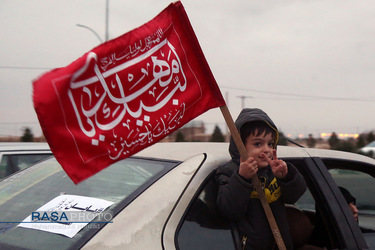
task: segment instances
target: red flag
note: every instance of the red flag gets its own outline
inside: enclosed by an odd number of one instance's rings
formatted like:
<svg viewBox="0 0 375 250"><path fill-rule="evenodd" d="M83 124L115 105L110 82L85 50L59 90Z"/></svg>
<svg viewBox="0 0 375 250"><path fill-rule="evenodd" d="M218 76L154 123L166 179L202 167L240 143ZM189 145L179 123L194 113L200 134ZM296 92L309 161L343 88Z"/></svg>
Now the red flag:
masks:
<svg viewBox="0 0 375 250"><path fill-rule="evenodd" d="M93 49L66 67L52 70L33 82L33 99L36 112L44 134L55 156L71 179L77 183L91 176L115 162L128 157L155 143L209 109L226 105L208 65L181 2L171 4L152 20L138 28Z"/></svg>

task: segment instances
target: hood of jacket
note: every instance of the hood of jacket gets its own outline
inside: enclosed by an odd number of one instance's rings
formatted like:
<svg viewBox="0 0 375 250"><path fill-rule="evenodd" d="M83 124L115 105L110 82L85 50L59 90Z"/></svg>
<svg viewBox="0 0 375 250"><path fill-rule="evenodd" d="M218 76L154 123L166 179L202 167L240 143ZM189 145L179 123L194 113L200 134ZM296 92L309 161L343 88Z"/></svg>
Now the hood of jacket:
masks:
<svg viewBox="0 0 375 250"><path fill-rule="evenodd" d="M276 131L276 136L274 146L275 149L277 144L279 135L278 130L276 126L269 116L262 110L257 108L246 108L241 111L235 122L237 128L239 132L241 128L245 123L256 121L262 121L269 125L272 129ZM239 164L240 161L240 154L235 143L233 139L233 137L231 137L229 147L229 152L232 158L232 160Z"/></svg>

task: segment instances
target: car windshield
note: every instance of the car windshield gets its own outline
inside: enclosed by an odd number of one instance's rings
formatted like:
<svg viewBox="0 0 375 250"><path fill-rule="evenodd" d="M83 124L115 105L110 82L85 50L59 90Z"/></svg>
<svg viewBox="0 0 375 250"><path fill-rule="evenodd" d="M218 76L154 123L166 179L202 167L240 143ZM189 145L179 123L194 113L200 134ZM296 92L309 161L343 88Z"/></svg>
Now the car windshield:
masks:
<svg viewBox="0 0 375 250"><path fill-rule="evenodd" d="M110 212L115 215L127 205L138 195L158 179L171 169L178 164L178 162L136 158L129 158L116 163L98 173L77 185L74 184L61 168L57 161L53 158L18 173L0 182L0 248L30 248L34 249L42 247L49 249L59 246L60 249L75 249L81 246L102 227L105 226L105 223L91 223L86 226L71 238L55 233L22 227L20 223L35 211L55 198L64 195L75 195L102 199L112 203L105 211Z"/></svg>

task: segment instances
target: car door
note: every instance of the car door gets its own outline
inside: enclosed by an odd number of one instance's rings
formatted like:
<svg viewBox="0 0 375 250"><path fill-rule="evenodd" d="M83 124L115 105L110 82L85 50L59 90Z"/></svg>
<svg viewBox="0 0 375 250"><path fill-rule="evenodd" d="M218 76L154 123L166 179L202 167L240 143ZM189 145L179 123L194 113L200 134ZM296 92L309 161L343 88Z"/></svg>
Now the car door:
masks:
<svg viewBox="0 0 375 250"><path fill-rule="evenodd" d="M236 249L236 242L239 242L237 233L232 224L219 214L215 206L216 194L217 190L214 181L215 166L208 167L203 165L199 170L187 188L175 210L172 214L165 228L163 237L174 235L174 243L165 241L165 248L190 249ZM309 219L311 224L315 227L316 219L316 207L324 220L330 242L328 248L347 249L360 249L367 248L366 242L359 227L349 209L347 204L328 170L331 166L340 166L350 161L344 158L331 158L310 157L307 155L295 157L285 157L284 160L294 164L305 178L308 188L306 194L295 204ZM304 243L312 245L312 235L309 235L310 240Z"/></svg>
<svg viewBox="0 0 375 250"><path fill-rule="evenodd" d="M226 250L235 249L235 241L230 222L220 215L216 208L216 197L217 189L214 177L215 172L217 167L228 160L229 155L207 155L207 158L185 189L166 224L163 233L163 243L164 249L213 249L217 250L221 249Z"/></svg>
<svg viewBox="0 0 375 250"><path fill-rule="evenodd" d="M375 197L373 194L373 190L375 190L375 166L373 165L360 162L346 162L338 165L327 164L330 174L337 185L348 190L351 196L355 198L355 205L358 210L358 223L369 248L375 248Z"/></svg>
<svg viewBox="0 0 375 250"><path fill-rule="evenodd" d="M304 176L308 186L308 190L304 196L297 202L297 206L304 210L310 210L312 220L315 225L322 219L327 234L328 242L328 248L349 249L360 249L367 248L366 242L357 223L356 223L352 214L338 187L328 169L337 166L349 164L350 160L340 159L334 159L314 157L307 158L302 161L300 159L296 160L290 159L294 165L296 165L299 170Z"/></svg>
<svg viewBox="0 0 375 250"><path fill-rule="evenodd" d="M350 211L338 188L323 161L319 158L304 157L306 158L290 158L285 160L295 165L304 177L307 183L308 190L304 196L296 204L303 212L307 214L313 226L315 224L316 216L315 206L317 207L325 220L330 241L329 248L348 249L361 249L366 248L366 243L357 224L356 224ZM175 244L178 249L238 249L235 242L239 242L238 236L235 228L231 222L229 221L218 212L215 205L217 188L214 182L215 169L198 185L193 185L196 187L195 196L190 198L191 202L175 229ZM318 242L306 241L305 244L312 245Z"/></svg>
<svg viewBox="0 0 375 250"><path fill-rule="evenodd" d="M184 250L195 249L204 249L227 250L236 249L235 243L238 237L235 232L231 222L219 213L216 205L217 187L214 176L216 171L214 169L203 182L187 210L186 214L180 222L177 228L175 237L175 243L178 249Z"/></svg>

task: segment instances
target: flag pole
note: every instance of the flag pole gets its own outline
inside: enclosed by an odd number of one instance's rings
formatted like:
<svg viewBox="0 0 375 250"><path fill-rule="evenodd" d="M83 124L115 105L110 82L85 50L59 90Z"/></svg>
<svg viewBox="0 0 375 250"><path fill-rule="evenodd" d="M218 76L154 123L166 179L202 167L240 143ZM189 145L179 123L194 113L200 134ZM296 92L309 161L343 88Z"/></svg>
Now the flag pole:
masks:
<svg viewBox="0 0 375 250"><path fill-rule="evenodd" d="M268 202L266 199L265 194L262 187L259 179L256 174L252 179L252 182L256 189L267 218L272 232L279 249L287 249L284 243L278 227ZM243 161L248 158L248 154L244 145L242 141L238 130L226 105L219 107L223 115L227 125L231 133L233 139L239 151L241 157Z"/></svg>

